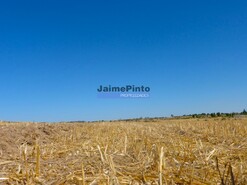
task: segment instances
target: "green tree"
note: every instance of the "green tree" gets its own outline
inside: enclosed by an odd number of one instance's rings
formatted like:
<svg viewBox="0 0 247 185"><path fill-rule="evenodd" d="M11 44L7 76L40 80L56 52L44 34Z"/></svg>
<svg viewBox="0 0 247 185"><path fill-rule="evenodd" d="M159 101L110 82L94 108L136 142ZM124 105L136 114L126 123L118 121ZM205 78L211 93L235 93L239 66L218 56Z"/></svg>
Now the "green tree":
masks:
<svg viewBox="0 0 247 185"><path fill-rule="evenodd" d="M243 115L247 115L247 110L246 112L245 108L241 114Z"/></svg>
<svg viewBox="0 0 247 185"><path fill-rule="evenodd" d="M216 114L215 113L211 113L210 116L212 117L216 117Z"/></svg>

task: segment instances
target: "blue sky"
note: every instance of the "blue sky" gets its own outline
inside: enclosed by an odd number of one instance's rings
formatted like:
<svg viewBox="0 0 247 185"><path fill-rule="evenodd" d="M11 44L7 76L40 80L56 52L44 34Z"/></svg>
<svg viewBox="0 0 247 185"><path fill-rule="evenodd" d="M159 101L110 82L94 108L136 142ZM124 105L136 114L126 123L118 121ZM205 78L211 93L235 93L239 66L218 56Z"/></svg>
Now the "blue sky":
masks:
<svg viewBox="0 0 247 185"><path fill-rule="evenodd" d="M96 0L84 1L47 0L27 1L10 0L0 2L0 110L0 120L31 121L52 121L87 120L114 119L140 117L165 116L207 112L223 112L242 111L247 105L247 7L247 1L210 0L204 1L193 0L183 1L149 1L145 0L137 1L130 0L120 1L112 0L100 1ZM147 99L98 99L96 93L99 85L125 86L125 85L143 85L151 87L151 97Z"/></svg>

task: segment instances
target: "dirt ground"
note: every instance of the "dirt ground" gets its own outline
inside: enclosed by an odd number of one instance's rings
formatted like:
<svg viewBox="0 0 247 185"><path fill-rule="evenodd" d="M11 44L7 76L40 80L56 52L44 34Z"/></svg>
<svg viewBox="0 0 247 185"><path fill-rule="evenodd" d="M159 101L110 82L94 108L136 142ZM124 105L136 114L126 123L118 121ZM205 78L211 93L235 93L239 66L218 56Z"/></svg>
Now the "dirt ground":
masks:
<svg viewBox="0 0 247 185"><path fill-rule="evenodd" d="M0 123L0 184L42 184L46 185L73 184L83 185L88 184L189 184L243 184L247 184L247 118L235 119L227 119L219 118L217 119L193 119L155 120L151 122L108 122L86 123L58 123L54 124L44 123Z"/></svg>

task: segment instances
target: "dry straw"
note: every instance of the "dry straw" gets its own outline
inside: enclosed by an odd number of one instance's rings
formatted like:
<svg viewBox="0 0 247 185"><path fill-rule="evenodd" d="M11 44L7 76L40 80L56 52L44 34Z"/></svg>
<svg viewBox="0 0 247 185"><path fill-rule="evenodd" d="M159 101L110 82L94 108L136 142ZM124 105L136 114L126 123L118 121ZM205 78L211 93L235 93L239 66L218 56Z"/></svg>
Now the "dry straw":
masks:
<svg viewBox="0 0 247 185"><path fill-rule="evenodd" d="M0 158L0 184L30 184L57 185L61 184L96 185L144 184L148 185L157 184L163 184L209 185L213 184L228 185L247 185L247 119L219 119L198 119L156 120L148 122L119 122L77 123L41 124L30 123L26 124L22 123L1 123Z"/></svg>

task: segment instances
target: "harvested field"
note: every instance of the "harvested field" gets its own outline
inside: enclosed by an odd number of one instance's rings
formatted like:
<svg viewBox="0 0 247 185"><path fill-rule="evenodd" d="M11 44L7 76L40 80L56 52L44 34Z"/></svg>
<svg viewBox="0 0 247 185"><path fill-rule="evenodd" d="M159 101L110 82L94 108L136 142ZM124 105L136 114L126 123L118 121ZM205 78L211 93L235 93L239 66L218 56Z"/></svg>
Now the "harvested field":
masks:
<svg viewBox="0 0 247 185"><path fill-rule="evenodd" d="M229 184L247 184L247 118L212 119L207 119L183 119L155 120L151 122L108 122L86 123L59 123L55 124L35 123L0 123L0 184L40 184L49 185L72 184L84 185L89 184L93 185L114 184L186 184L199 185L220 184L224 185Z"/></svg>

